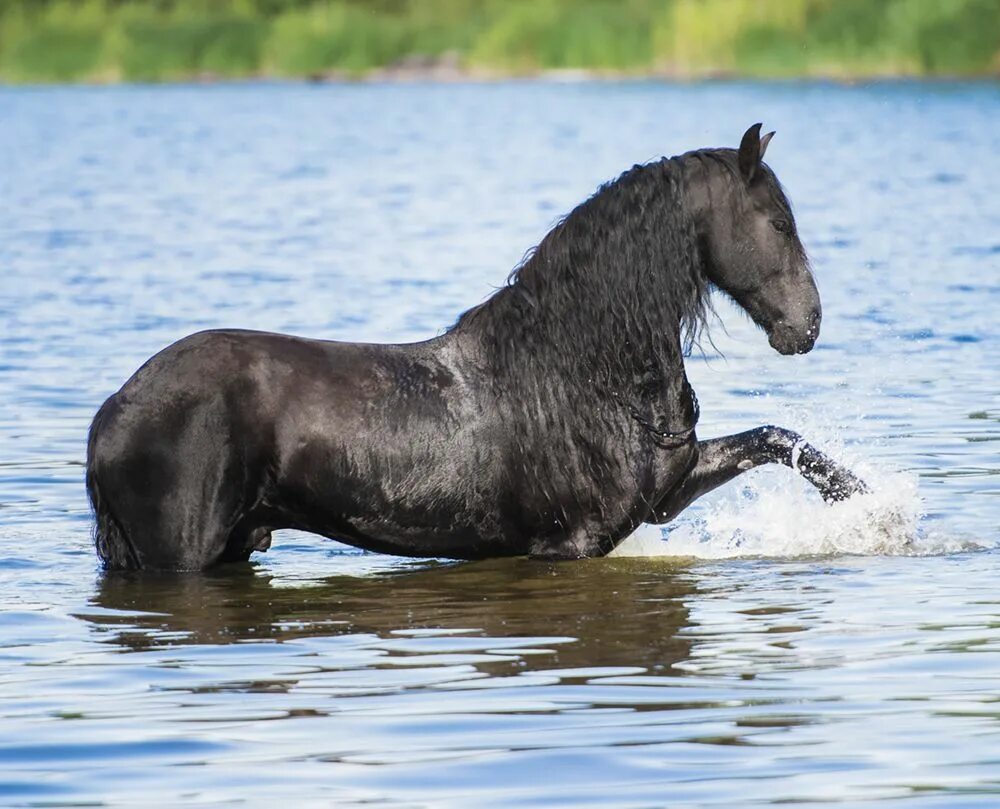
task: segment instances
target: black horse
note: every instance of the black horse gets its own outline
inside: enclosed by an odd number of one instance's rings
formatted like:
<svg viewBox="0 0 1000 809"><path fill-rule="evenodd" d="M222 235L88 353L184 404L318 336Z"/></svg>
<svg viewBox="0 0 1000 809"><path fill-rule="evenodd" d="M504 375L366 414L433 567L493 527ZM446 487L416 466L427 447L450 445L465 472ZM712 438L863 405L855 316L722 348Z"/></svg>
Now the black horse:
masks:
<svg viewBox="0 0 1000 809"><path fill-rule="evenodd" d="M605 555L643 522L667 522L701 495L759 464L781 463L795 468L830 501L864 490L864 483L786 429L767 427L708 441L696 440L697 401L685 375L683 356L704 323L709 291L715 287L732 297L767 334L771 345L782 354L808 353L820 332L821 304L788 202L775 176L761 159L773 132L761 139L758 123L746 131L739 149L704 149L630 169L567 215L512 274L508 284L434 340L398 345L340 343L251 331L211 330L184 338L150 359L98 412L90 429L86 480L96 519L96 550L107 568L202 569L268 549L273 529L298 528L381 553L463 559L519 555L563 559Z"/></svg>

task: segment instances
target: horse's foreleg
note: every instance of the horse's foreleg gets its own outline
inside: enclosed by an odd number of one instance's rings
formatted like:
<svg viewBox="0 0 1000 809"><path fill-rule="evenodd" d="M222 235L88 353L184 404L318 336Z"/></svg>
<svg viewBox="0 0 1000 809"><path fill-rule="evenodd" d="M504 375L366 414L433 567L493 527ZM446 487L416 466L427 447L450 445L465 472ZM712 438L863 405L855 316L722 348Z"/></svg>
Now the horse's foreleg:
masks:
<svg viewBox="0 0 1000 809"><path fill-rule="evenodd" d="M752 468L769 463L779 463L793 468L819 490L824 500L830 502L844 500L856 493L867 491L867 486L855 475L806 442L796 433L779 427L765 426L735 435L698 442L698 460L685 477L654 509L650 517L650 522L663 523L672 519L697 498Z"/></svg>

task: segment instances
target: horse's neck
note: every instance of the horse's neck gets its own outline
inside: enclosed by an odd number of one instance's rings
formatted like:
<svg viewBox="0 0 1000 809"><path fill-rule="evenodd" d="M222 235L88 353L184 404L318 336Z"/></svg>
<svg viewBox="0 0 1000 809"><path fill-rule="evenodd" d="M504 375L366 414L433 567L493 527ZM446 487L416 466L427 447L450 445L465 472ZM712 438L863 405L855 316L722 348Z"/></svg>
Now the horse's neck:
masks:
<svg viewBox="0 0 1000 809"><path fill-rule="evenodd" d="M641 368L669 373L681 355L683 311L664 300L669 285L663 276L676 268L665 254L665 228L677 224L682 213L674 208L680 201L669 196L664 166L655 164L632 170L638 174L624 191L609 186L569 216L559 237L571 241L583 232L581 240L592 250L579 258L585 272L569 263L561 268L533 267L538 273L560 269L567 288L557 290L543 285L536 304L544 317L557 324L564 324L567 341L584 335L587 339L576 350L600 350L609 355L630 355ZM532 280L530 275L513 285L530 298ZM605 241L593 241L592 231L605 232ZM669 368L660 368L668 360Z"/></svg>
<svg viewBox="0 0 1000 809"><path fill-rule="evenodd" d="M482 305L464 314L453 331L469 336L482 347L484 360L497 376L511 376L515 382L535 373L540 384L594 383L617 391L639 383L642 377L668 381L682 369L682 332L699 322L706 292L687 186L687 160L679 158L634 168L579 206L543 240L530 258L517 271L511 283Z"/></svg>
<svg viewBox="0 0 1000 809"><path fill-rule="evenodd" d="M662 381L677 374L682 368L682 331L680 318L667 308L663 319L647 297L658 293L653 289L645 291L637 278L619 279L631 286L630 293L604 298L599 290L587 289L586 279L571 278L564 289L536 289L527 279L519 278L514 284L502 290L471 318L488 352L500 353L499 364L501 370L520 374L534 372L552 384L564 384L567 372L581 378L572 381L597 384L621 391ZM598 273L613 273L617 268L599 266L591 269Z"/></svg>

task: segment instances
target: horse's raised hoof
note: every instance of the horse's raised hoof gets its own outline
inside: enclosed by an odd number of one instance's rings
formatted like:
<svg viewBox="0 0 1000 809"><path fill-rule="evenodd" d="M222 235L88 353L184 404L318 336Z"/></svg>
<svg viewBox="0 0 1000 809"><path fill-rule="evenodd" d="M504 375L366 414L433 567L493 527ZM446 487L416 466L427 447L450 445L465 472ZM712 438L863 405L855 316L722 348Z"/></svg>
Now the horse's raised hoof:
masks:
<svg viewBox="0 0 1000 809"><path fill-rule="evenodd" d="M864 481L845 469L838 472L834 479L821 491L821 495L826 503L842 502L858 494L865 494L870 493L871 489Z"/></svg>

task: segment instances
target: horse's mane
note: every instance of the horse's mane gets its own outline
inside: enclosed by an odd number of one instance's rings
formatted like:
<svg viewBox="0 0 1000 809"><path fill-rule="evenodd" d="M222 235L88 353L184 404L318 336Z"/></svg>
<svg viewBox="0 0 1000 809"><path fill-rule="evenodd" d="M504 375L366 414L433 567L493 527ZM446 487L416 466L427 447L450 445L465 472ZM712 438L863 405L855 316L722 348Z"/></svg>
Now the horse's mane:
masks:
<svg viewBox="0 0 1000 809"><path fill-rule="evenodd" d="M562 379L562 383L621 384L621 372L632 373L635 360L647 369L677 360L677 347L688 349L705 325L709 284L703 274L694 225L683 195L684 176L677 157L635 166L601 188L561 220L509 275L507 283L484 303L464 313L452 330L477 329L496 371L515 371L529 352L543 365L590 370L587 380Z"/></svg>
<svg viewBox="0 0 1000 809"><path fill-rule="evenodd" d="M499 398L507 402L511 425L524 449L525 471L541 483L556 475L584 471L599 475L611 461L607 441L635 427L633 420L621 416L644 390L663 389L683 376L683 354L705 324L709 283L704 274L693 220L684 195L685 172L678 157L636 166L609 182L562 219L510 274L507 284L485 302L462 315L451 331L476 334ZM553 441L577 456L575 464ZM549 454L548 462L534 457Z"/></svg>

